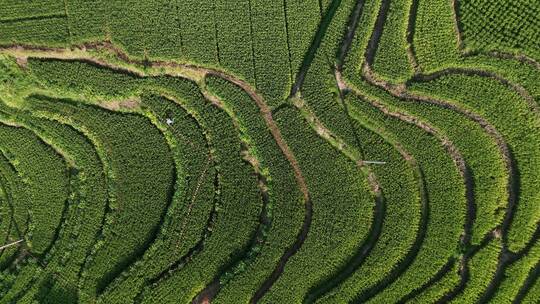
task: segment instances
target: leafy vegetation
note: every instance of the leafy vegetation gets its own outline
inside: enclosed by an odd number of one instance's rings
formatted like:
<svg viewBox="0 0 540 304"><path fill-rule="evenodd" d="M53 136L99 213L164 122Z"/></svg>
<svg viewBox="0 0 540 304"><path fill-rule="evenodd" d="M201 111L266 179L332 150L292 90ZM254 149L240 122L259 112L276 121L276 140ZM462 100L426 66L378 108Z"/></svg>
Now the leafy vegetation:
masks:
<svg viewBox="0 0 540 304"><path fill-rule="evenodd" d="M356 0L199 0L154 1L0 0L0 303L195 303L537 303L539 296L540 197L537 190L540 165L540 75L538 3L534 1Z"/></svg>

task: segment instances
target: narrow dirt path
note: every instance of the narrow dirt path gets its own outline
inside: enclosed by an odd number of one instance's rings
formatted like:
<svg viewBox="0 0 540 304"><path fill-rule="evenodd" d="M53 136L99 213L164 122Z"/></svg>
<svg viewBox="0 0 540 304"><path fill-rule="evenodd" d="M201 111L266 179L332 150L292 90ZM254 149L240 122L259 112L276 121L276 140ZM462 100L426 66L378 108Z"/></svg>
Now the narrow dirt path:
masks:
<svg viewBox="0 0 540 304"><path fill-rule="evenodd" d="M388 285L394 279L387 279L396 277L403 271L408 268L414 259L423 241L428 220L428 201L422 173L414 158L400 143L390 139L379 132L372 130L381 136L395 148L415 173L415 178L417 182L420 195L421 209L419 228L414 242L410 249L402 261L398 263L388 276L363 293L363 296L369 297ZM312 293L306 297L304 303L312 303L345 280L364 263L363 262L373 248L382 230L382 222L384 216L384 196L373 172L368 170L368 180L371 184L372 190L376 195L376 200L375 221L380 220L381 222L375 223L370 234L370 238L358 251L359 254L348 264L346 269L336 276L316 287ZM315 117L308 116L308 120L314 121L315 127L320 135L329 141L334 141L339 149L346 150L351 148L344 145L341 140L331 137L334 135L321 125ZM348 90L341 81L337 81L340 90ZM362 160L357 160L359 166L365 166ZM302 109L304 105L297 105L300 109ZM348 152L349 156L355 153ZM335 76L340 79L340 74Z"/></svg>
<svg viewBox="0 0 540 304"><path fill-rule="evenodd" d="M498 147L499 152L502 156L507 171L508 179L507 184L508 202L503 222L500 228L503 240L503 248L500 254L496 273L484 295L483 299L489 299L493 294L493 290L499 285L507 265L510 264L508 257L512 254L508 251L506 244L507 232L513 219L518 199L517 194L519 191L519 177L516 162L505 140L495 127L489 123L484 118L477 114L450 103L425 96L416 95L407 91L407 86L414 81L420 81L424 82L433 80L446 75L460 74L464 75L485 77L493 79L506 86L521 96L527 103L530 109L539 116L540 114L539 107L534 99L525 88L506 79L497 74L474 68L449 68L429 74L417 74L403 85L393 85L379 79L376 76L372 71L366 57L366 63L363 65L362 74L370 83L384 89L395 97L405 100L415 102L425 102L437 105L441 107L449 109L462 114L479 124L494 140ZM469 279L468 259L480 248L476 247L460 260L462 267L460 267L460 284L439 300L443 303L451 300L464 289ZM370 46L376 48L376 44ZM490 238L487 234L485 239ZM472 218L468 221L472 223ZM482 244L487 244L487 242L482 242ZM521 61L527 61L522 58Z"/></svg>
<svg viewBox="0 0 540 304"><path fill-rule="evenodd" d="M486 53L490 56L501 59L515 60L519 62L527 64L539 70L540 70L540 62L539 62L532 58L522 54L515 54L499 51L493 51Z"/></svg>
<svg viewBox="0 0 540 304"><path fill-rule="evenodd" d="M480 115L446 102L425 96L418 95L411 93L406 90L406 86L393 85L377 78L371 70L367 63L363 68L363 75L371 84L383 89L395 97L410 102L421 102L433 104L462 114L479 124L494 140L503 159L507 172L508 179L507 184L508 202L504 220L500 228L504 232L508 229L512 220L517 200L517 194L519 190L517 184L518 176L515 161L506 142L500 133ZM477 251L488 244L487 240L491 239L491 233L488 232L480 246L473 246L460 260L460 283L451 291L440 299L441 302L447 302L464 289L469 279L469 272L468 261ZM476 210L474 203L474 192L471 174L467 172L464 179L467 186L468 215L466 219L465 232L462 242L467 247L471 247L470 241ZM503 244L507 234L503 233ZM501 255L501 260L504 255L504 249Z"/></svg>

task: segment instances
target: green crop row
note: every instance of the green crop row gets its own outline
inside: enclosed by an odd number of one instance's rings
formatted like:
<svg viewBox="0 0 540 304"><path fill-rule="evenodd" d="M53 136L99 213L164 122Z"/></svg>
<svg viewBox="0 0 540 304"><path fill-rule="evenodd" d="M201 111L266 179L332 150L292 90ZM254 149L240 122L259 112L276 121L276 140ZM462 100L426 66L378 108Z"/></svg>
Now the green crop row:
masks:
<svg viewBox="0 0 540 304"><path fill-rule="evenodd" d="M30 206L30 200L24 184L17 172L10 162L5 158L3 154L0 154L0 181L2 184L5 196L5 201L2 209L10 215L9 221L2 219L3 222L9 223L7 234L3 240L6 243L23 238L27 230L29 215L28 211ZM9 268L15 257L18 252L18 248L14 247L2 250L0 257L0 269L3 271ZM2 285L8 285L7 282Z"/></svg>
<svg viewBox="0 0 540 304"><path fill-rule="evenodd" d="M471 229L472 235L472 243L479 244L485 235L501 223L504 216L504 212L508 199L507 187L508 181L508 173L501 155L495 142L480 125L460 113L437 106L421 102L409 101L400 101L396 99L389 99L391 104L406 111L412 115L429 123L446 134L459 150L467 164L471 177L475 208L474 212L471 216L473 221Z"/></svg>
<svg viewBox="0 0 540 304"><path fill-rule="evenodd" d="M455 260L451 267L442 277L437 280L428 288L426 288L420 292L413 298L407 303L425 303L436 302L437 299L440 299L455 286L457 286L460 282L460 278L459 274L460 268L460 264L457 262Z"/></svg>
<svg viewBox="0 0 540 304"><path fill-rule="evenodd" d="M455 18L452 9L452 2L444 0L414 0L419 1L416 16L414 31L413 43L419 66L422 68L423 72L428 73L451 64L459 60L460 53L455 25Z"/></svg>
<svg viewBox="0 0 540 304"><path fill-rule="evenodd" d="M2 208L4 212L9 212L12 226L10 225L13 230L13 235L20 237L23 235L26 230L26 226L28 219L29 200L22 180L13 166L3 154L0 154L0 160L2 184L6 201L4 207Z"/></svg>
<svg viewBox="0 0 540 304"><path fill-rule="evenodd" d="M65 46L69 40L69 34L67 20L65 16L54 16L52 17L46 17L39 19L34 19L5 22L0 22L0 32L2 35L0 38L0 45L19 44L36 45Z"/></svg>
<svg viewBox="0 0 540 304"><path fill-rule="evenodd" d="M336 81L331 69L326 62L326 59L321 55L317 54L314 59L311 68L313 72L309 72L306 76L303 88L301 92L303 98L309 107L323 124L329 128L334 134L353 146L357 145L354 132L351 127L346 111L341 101L337 88Z"/></svg>
<svg viewBox="0 0 540 304"><path fill-rule="evenodd" d="M173 124L163 128L173 144L172 148L177 166L178 181L172 204L169 208L157 238L141 259L122 275L121 280L116 280L100 298L101 301L110 302L133 299L146 282L157 276L184 256L197 244L206 227L214 201L214 180L216 175L214 165L209 154L209 147L197 121L177 103L154 95L145 95L142 100L144 111L155 121L165 125L167 119L173 119Z"/></svg>
<svg viewBox="0 0 540 304"><path fill-rule="evenodd" d="M540 122L535 113L531 111L527 103L515 92L509 90L503 85L492 79L475 76L449 75L440 78L431 82L414 84L411 88L417 92L439 97L455 103L460 106L474 111L484 117L489 122L502 134L514 156L519 174L519 196L516 209L508 233L509 249L518 251L530 238L540 217L539 201L540 197L536 189L539 178L537 169L540 164L537 156L540 148L539 128Z"/></svg>
<svg viewBox="0 0 540 304"><path fill-rule="evenodd" d="M214 64L218 63L219 55L219 48L217 40L217 32L215 14L215 5L213 1L184 0L186 1L179 1L177 11L181 36L183 42L182 47L185 57L196 62L206 64Z"/></svg>
<svg viewBox="0 0 540 304"><path fill-rule="evenodd" d="M540 280L537 278L535 283L531 288L526 294L524 300L523 298L523 303L528 304L534 304L538 299L538 295L540 295Z"/></svg>
<svg viewBox="0 0 540 304"><path fill-rule="evenodd" d="M369 189L366 178L357 165L316 134L298 111L286 106L273 115L285 140L297 159L308 187L312 206L312 218L306 239L296 254L291 257L285 267L284 271L269 291L261 298L261 303L299 303L306 296L312 286L334 275L348 260L362 244L365 240L371 225L374 206L374 198ZM340 185L340 191L335 191L335 185Z"/></svg>
<svg viewBox="0 0 540 304"><path fill-rule="evenodd" d="M143 80L133 75L117 72L91 65L87 63L79 61L56 60L40 59L28 59L28 68L37 81L50 90L76 92L80 95L95 98L101 98L109 100L112 98L125 98L126 96L139 95L141 85Z"/></svg>
<svg viewBox="0 0 540 304"><path fill-rule="evenodd" d="M108 19L102 20L96 20L102 22L105 38L111 39L114 43L123 47L130 55L138 58L149 57L156 57L177 58L181 55L182 45L181 28L178 22L178 11L176 3L172 1L155 0L157 1L100 1L96 3L97 10ZM80 6L73 6L74 11L80 10ZM76 22L70 19L70 25Z"/></svg>
<svg viewBox="0 0 540 304"><path fill-rule="evenodd" d="M301 90L302 97L306 102L314 113L324 125L331 129L334 134L352 146L357 146L358 144L348 116L344 107L340 99L333 67L336 62L336 56L341 47L340 43L347 29L349 18L352 13L354 5L353 1L345 1L337 10L334 17L331 22L324 38L314 57ZM364 3L362 10L363 12L372 13L376 6L374 3ZM358 52L355 47L353 52ZM352 46L357 46L354 42Z"/></svg>
<svg viewBox="0 0 540 304"><path fill-rule="evenodd" d="M284 0L285 7L288 38L288 45L290 57L290 62L292 69L292 75L293 79L300 68L307 51L315 37L314 37L321 22L321 16L319 8L319 0L313 0L299 1L295 0Z"/></svg>
<svg viewBox="0 0 540 304"><path fill-rule="evenodd" d="M129 75L95 67L81 62L75 62L75 68L68 63L60 61L31 61L32 69L37 76L45 78L44 84L59 91L72 93L73 88L90 93L87 95L98 94L108 99L124 97L133 95L145 90L146 84L149 90L159 88L174 92L181 90L193 91L193 85L184 80L167 77L161 77L141 79ZM157 275L178 259L171 255L182 248L176 248L180 242L185 253L194 241L182 240L173 240L178 234L174 234L167 239L159 239L147 255L132 272L128 273L129 278L121 283L116 282L109 294L103 296L109 299L117 297L135 297L133 293L125 293L125 289L143 285L148 280ZM213 189L203 186L213 183L213 175L211 167L205 175L205 182L197 196L197 202L201 200L205 203L194 205L201 208L200 212L209 206L211 200L204 200L209 196L205 193L210 191L210 196ZM154 117L155 123L165 124L167 112L179 106L170 106L169 109L161 109L158 117L150 113L146 113ZM200 232L183 228L191 239L200 237ZM146 263L157 254L161 254L160 263ZM201 221L199 216L193 216L194 223L205 224L206 220ZM174 246L174 250L169 251L161 249L160 246ZM204 163L208 163L206 153L200 153ZM152 101L153 107L160 107L160 102ZM180 112L178 120L185 115ZM182 122L178 122L177 128L181 127ZM173 225L182 221L174 221ZM140 272L146 274L141 277ZM178 128L177 133L182 130ZM198 211L195 207L194 213ZM183 136L181 133L176 136Z"/></svg>
<svg viewBox="0 0 540 304"><path fill-rule="evenodd" d="M254 34L252 31L251 0L247 0L235 1L234 6L227 0L214 1L215 9L215 15L217 42L219 46L220 64L227 69L251 83L255 83L255 68L253 43L252 38Z"/></svg>
<svg viewBox="0 0 540 304"><path fill-rule="evenodd" d="M71 43L78 44L91 41L101 40L108 34L110 37L111 31L110 26L106 24L105 20L108 20L108 13L104 6L104 3L109 3L112 1L102 0L90 1L82 0L70 0L65 2L65 9L67 13L68 24L70 31Z"/></svg>
<svg viewBox="0 0 540 304"><path fill-rule="evenodd" d="M91 296L102 289L144 250L156 232L165 206L170 199L173 177L173 164L167 144L157 129L153 127L148 120L134 114L118 114L77 103L39 98L27 102L28 108L34 111L43 111L48 115L71 125L80 130L92 135L95 146L106 156L106 168L109 179L109 201L105 224L100 234L100 238L93 250L92 255L86 262L83 289L85 293ZM154 189L150 193L144 189ZM154 208L148 209L149 204Z"/></svg>
<svg viewBox="0 0 540 304"><path fill-rule="evenodd" d="M469 273L469 279L465 287L459 295L452 300L453 303L477 303L484 291L488 286L495 273L498 263L498 258L502 248L501 239L496 239L488 243L487 246L481 249L468 261Z"/></svg>
<svg viewBox="0 0 540 304"><path fill-rule="evenodd" d="M261 212L262 198L253 173L253 168L242 159L240 138L228 115L223 111L204 99L199 91L194 94L174 97L180 102L194 115L201 124L214 151L215 160L219 167L219 181L220 185L216 219L211 228L212 233L206 239L203 250L190 258L189 262L167 274L146 289L142 295L142 303L169 302L189 302L200 292L215 279L222 275L221 271L240 257L249 249L251 238L259 223L259 216Z"/></svg>
<svg viewBox="0 0 540 304"><path fill-rule="evenodd" d="M265 234L264 243L255 248L250 258L238 265L232 273L234 276L223 286L213 302L218 303L248 303L256 290L260 287L265 279L271 274L285 250L291 246L301 228L305 210L303 199L298 188L290 165L273 138L264 121L259 109L251 98L239 88L232 85L217 77L208 77L206 81L207 88L221 99L234 117L236 117L245 140L249 141L251 153L256 156L261 168L262 173L267 181L268 201L266 208L267 218L269 226ZM238 271L240 266L243 271Z"/></svg>
<svg viewBox="0 0 540 304"><path fill-rule="evenodd" d="M422 177L417 173L418 167L403 158L388 134L380 135L370 130L368 126L355 120L355 128L365 160L385 161L386 165L375 165L371 167L381 187L385 202L385 210L382 229L373 249L360 267L340 284L317 302L323 303L350 302L360 291L364 290L390 273L394 267L404 259L408 251L414 250L413 244L421 240L417 240L421 228L422 214L428 215L421 211L422 207L421 197Z"/></svg>
<svg viewBox="0 0 540 304"><path fill-rule="evenodd" d="M7 19L9 20L18 19L23 19L38 16L54 15L59 14L64 14L64 6L62 1L54 0L49 0L43 1L35 0L25 1L23 2L15 0L4 0L0 2L0 23Z"/></svg>
<svg viewBox="0 0 540 304"><path fill-rule="evenodd" d="M407 53L408 44L407 39L408 24L411 5L414 0L385 1L383 3L389 2L387 14L373 65L373 70L384 78L396 82L403 81L411 77L414 71Z"/></svg>
<svg viewBox="0 0 540 304"><path fill-rule="evenodd" d="M364 63L365 59L366 50L372 35L372 32L377 19L382 0L377 0L375 1L367 1L364 5L361 15L359 16L358 23L351 42L350 49L346 55L347 55L340 64L342 65L342 73L345 78L349 79L353 79L360 76L362 64Z"/></svg>
<svg viewBox="0 0 540 304"><path fill-rule="evenodd" d="M88 139L71 127L45 119L31 116L25 113L16 112L17 122L36 133L41 138L47 138L47 142L56 149L62 152L63 157L73 166L71 183L72 193L69 200L69 208L66 214L62 229L59 234L58 240L50 253L50 258L45 272L41 274L40 281L32 286L32 290L26 293L35 294L42 283L50 279L51 274L57 275L61 272L60 279L50 288L52 291L45 293L41 291L41 295L46 299L50 300L49 295L59 293L65 298L67 297L66 290L75 294L78 274L82 267L88 253L91 249L102 223L103 214L107 201L107 188L102 165L99 157Z"/></svg>
<svg viewBox="0 0 540 304"><path fill-rule="evenodd" d="M535 1L522 0L507 2L496 2L476 0L462 2L458 7L458 11L463 34L464 41L467 46L476 50L503 50L512 52L517 51L528 54L536 59L540 58L537 42L540 38L538 15L540 14L540 9Z"/></svg>
<svg viewBox="0 0 540 304"><path fill-rule="evenodd" d="M36 276L42 271L38 264L34 261L29 261L24 265L20 266L20 268L15 270L13 275L17 276L10 280L9 278L7 283L10 283L8 289L4 290L0 298L0 304L23 303L19 300L26 291L28 287L33 281ZM12 282L8 282L12 280Z"/></svg>
<svg viewBox="0 0 540 304"><path fill-rule="evenodd" d="M251 0L251 14L253 47L255 64L255 84L258 91L262 92L270 107L278 105L285 99L292 82L292 78L291 64L288 52L288 40L285 16L285 9L282 1Z"/></svg>
<svg viewBox="0 0 540 304"><path fill-rule="evenodd" d="M511 264L505 269L503 278L501 283L498 287L493 298L490 300L494 303L507 303L514 300L520 289L531 272L540 259L540 242L536 239L529 251L519 259ZM533 295L532 297L538 299L537 295ZM533 290L528 291L533 293Z"/></svg>
<svg viewBox="0 0 540 304"><path fill-rule="evenodd" d="M0 125L0 149L13 166L24 183L30 199L30 223L28 239L33 252L37 254L44 254L55 239L55 232L60 223L62 215L68 195L68 183L67 166L60 155L31 132L25 129L6 125Z"/></svg>
<svg viewBox="0 0 540 304"><path fill-rule="evenodd" d="M339 5L332 19L318 52L320 52L323 57L327 57L331 60L328 64L333 64L336 57L340 50L343 40L348 29L350 19L353 13L357 1L351 0L337 0Z"/></svg>
<svg viewBox="0 0 540 304"><path fill-rule="evenodd" d="M13 214L11 206L11 202L6 191L6 185L5 187L6 182L1 175L0 177L0 238L0 242L3 242L5 244L9 243L12 231L13 221ZM0 254L0 268L3 263L4 265L5 257L1 257L3 256L3 251Z"/></svg>
<svg viewBox="0 0 540 304"><path fill-rule="evenodd" d="M452 160L436 138L427 134L423 130L392 117L386 116L380 111L373 108L365 101L351 98L347 101L351 107L351 115L361 121L366 121L373 125L395 134L399 134L400 141L403 145L415 158L423 173L429 209L428 215L429 220L425 234L424 240L414 261L398 278L391 281L373 298L370 302L385 301L395 301L425 282L442 267L446 260L456 253L459 241L459 237L463 230L464 217L466 208L464 184ZM388 96L372 89L366 88L365 92L372 98L388 99ZM360 292L358 300L368 296Z"/></svg>
<svg viewBox="0 0 540 304"><path fill-rule="evenodd" d="M515 60L501 59L483 55L464 57L462 66L473 66L483 70L495 73L516 84L523 86L526 90L540 106L540 87L537 85L540 81L540 71L532 65Z"/></svg>

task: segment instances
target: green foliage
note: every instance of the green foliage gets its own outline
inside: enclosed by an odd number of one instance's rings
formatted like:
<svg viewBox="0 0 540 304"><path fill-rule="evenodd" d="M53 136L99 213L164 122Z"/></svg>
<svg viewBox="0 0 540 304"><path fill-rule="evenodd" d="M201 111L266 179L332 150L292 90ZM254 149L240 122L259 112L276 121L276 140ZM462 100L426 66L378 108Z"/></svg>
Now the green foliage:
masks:
<svg viewBox="0 0 540 304"><path fill-rule="evenodd" d="M0 303L249 303L260 296L260 303L435 302L536 302L538 295L540 196L537 192L540 149L538 19L538 4L531 0L506 1L386 0L280 0L182 0L168 1L0 0L0 245L23 238L24 242L0 252ZM486 120L485 126L454 109L400 98L412 93L442 100ZM415 122L410 124L372 106L373 100ZM500 145L507 142L512 165L517 169L511 178ZM462 176L457 155L462 156L470 178ZM498 143L486 129L494 128L503 136ZM306 180L310 200L305 202L301 180ZM363 164L360 160L386 161L384 165ZM436 132L417 127L414 123L431 125ZM371 71L363 70L366 58L372 63ZM508 194L510 188L517 197L516 205ZM376 201L374 187L382 193Z"/></svg>
<svg viewBox="0 0 540 304"><path fill-rule="evenodd" d="M485 289L487 288L496 270L498 263L498 257L501 250L501 241L496 239L492 241L485 247L479 250L472 258L469 263L470 278L467 285L460 295L459 294L452 302L459 303L468 303L477 302Z"/></svg>
<svg viewBox="0 0 540 304"><path fill-rule="evenodd" d="M128 265L142 253L154 237L160 223L164 209L171 197L173 177L173 164L169 149L162 135L147 119L131 114L118 114L78 103L74 105L67 101L60 101L41 98L34 98L28 102L28 107L34 111L43 111L57 120L72 125L92 138L93 143L105 159L102 159L108 178L109 198L105 223L91 256L87 261L83 275L84 279L84 292L91 296L103 289Z"/></svg>
<svg viewBox="0 0 540 304"><path fill-rule="evenodd" d="M444 0L414 0L419 1L414 30L413 44L417 59L419 65L426 74L438 69L443 68L459 60L460 51L455 23L455 16L452 10L452 2Z"/></svg>
<svg viewBox="0 0 540 304"><path fill-rule="evenodd" d="M516 296L533 269L540 259L540 242L536 241L527 253L518 260L510 265L505 271L501 284L497 289L492 301L494 303L500 303L511 302ZM529 291L534 293L534 288Z"/></svg>
<svg viewBox="0 0 540 304"><path fill-rule="evenodd" d="M278 105L286 98L288 91L292 82L292 74L290 58L284 7L283 8L283 1L251 0L252 27L252 40L255 64L255 85L258 90L262 92L271 106Z"/></svg>
<svg viewBox="0 0 540 304"><path fill-rule="evenodd" d="M280 277L266 295L261 299L261 303L299 303L309 291L310 287L332 275L354 254L356 249L364 242L371 223L374 205L374 199L367 184L366 178L353 162L316 135L316 134L294 109L288 107L282 109L275 114L275 118L283 134L285 140L297 158L307 183L313 208L313 217L308 235L299 251L291 257ZM340 191L334 191L333 185L341 185Z"/></svg>
<svg viewBox="0 0 540 304"><path fill-rule="evenodd" d="M418 170L397 151L395 145L399 143L393 141L388 134L378 134L364 126L364 121L355 121L355 128L365 160L374 160L385 161L386 165L374 165L370 167L376 175L382 189L386 208L383 217L383 224L381 233L373 249L360 267L341 284L317 302L326 303L347 302L352 300L357 294L385 276L403 259L412 246L419 233L421 217L421 195L420 188L423 181L416 171Z"/></svg>
<svg viewBox="0 0 540 304"><path fill-rule="evenodd" d="M177 182L173 199L156 239L141 259L124 272L120 280L116 280L101 297L101 301L110 302L131 299L138 295L132 291L141 289L147 281L157 277L189 252L197 244L207 227L214 203L215 189L214 182L216 174L213 162L210 157L208 144L199 124L181 105L157 96L148 95L143 100L144 110L155 122L163 124L167 118L172 118L174 122L171 126L164 127L164 133L169 137L177 169Z"/></svg>
<svg viewBox="0 0 540 304"><path fill-rule="evenodd" d="M538 41L540 41L540 31L538 15L540 14L540 8L537 2L533 0L501 1L475 0L460 2L459 9L460 21L463 33L463 37L467 46L474 49L485 50L503 50L523 52L527 53L537 59L540 59L540 54L538 47Z"/></svg>
<svg viewBox="0 0 540 304"><path fill-rule="evenodd" d="M428 215L429 221L425 231L424 240L412 264L395 280L383 290L376 290L379 292L370 302L384 301L395 302L414 288L423 284L442 267L446 260L455 254L463 226L466 207L464 185L455 165L438 140L421 129L397 119L387 116L370 106L367 102L350 97L349 101L351 108L351 115L357 119L367 122L390 133L399 134L400 141L404 146L415 158L423 173L426 193L428 200ZM370 96L384 100L390 97L371 89Z"/></svg>
<svg viewBox="0 0 540 304"><path fill-rule="evenodd" d="M240 130L250 145L250 152L256 156L267 184L269 198L266 206L267 220L270 224L265 234L265 241L261 246L257 246L252 258L248 259L244 270L240 273L235 273L234 277L222 287L214 302L219 303L226 303L237 302L248 303L255 291L272 272L279 259L287 248L290 247L301 227L304 216L304 203L300 192L297 188L292 169L274 140L260 114L260 110L246 93L217 77L211 77L206 80L207 88L218 96L238 121Z"/></svg>
<svg viewBox="0 0 540 304"><path fill-rule="evenodd" d="M411 77L413 73L412 67L407 54L408 43L406 39L410 8L413 0L399 0L390 2L389 9L383 31L374 63L373 68L376 73L389 80L398 82L403 81Z"/></svg>
<svg viewBox="0 0 540 304"><path fill-rule="evenodd" d="M190 111L199 121L207 137L217 164L219 188L216 210L216 217L210 228L211 232L207 237L204 243L204 249L189 258L189 263L185 263L158 278L155 284L147 287L142 295L142 303L153 303L157 301L168 303L189 302L205 287L215 279L220 277L223 269L241 257L250 247L251 239L257 226L262 207L261 194L253 174L253 168L242 159L240 138L232 122L225 112L204 99L200 94L177 96Z"/></svg>
<svg viewBox="0 0 540 304"><path fill-rule="evenodd" d="M23 19L33 17L52 15L64 13L64 6L62 1L56 0L30 0L26 1L8 0L2 0L0 3L0 22L6 20Z"/></svg>
<svg viewBox="0 0 540 304"><path fill-rule="evenodd" d="M251 83L255 84L255 56L252 39L253 35L251 27L252 18L251 13L251 1L247 0L235 1L235 5L231 5L229 1L225 0L214 1L216 21L216 37L219 48L219 52L220 64L225 68L234 72L238 75Z"/></svg>
<svg viewBox="0 0 540 304"><path fill-rule="evenodd" d="M66 46L69 42L69 33L67 20L65 16L60 16L54 15L49 17L43 17L35 19L25 19L1 22L0 23L0 33L2 33L0 40L0 44L4 45L15 44L40 45L46 44L53 46Z"/></svg>
<svg viewBox="0 0 540 304"><path fill-rule="evenodd" d="M18 122L34 132L49 143L72 165L70 185L71 192L68 202L68 206L57 241L49 254L50 258L45 272L40 274L40 280L33 285L33 292L38 292L37 288L41 288L40 294L42 301L49 301L54 297L54 290L61 289L73 289L85 260L95 241L96 236L101 228L105 208L107 201L107 186L105 182L105 175L101 161L92 144L85 136L69 126L45 119L31 116L27 113L16 112ZM61 274L58 280L50 281L48 289L53 289L49 295L40 285L44 284L45 280L61 269Z"/></svg>
<svg viewBox="0 0 540 304"><path fill-rule="evenodd" d="M30 207L29 240L31 244L32 251L38 254L44 254L55 240L56 229L59 225L68 195L68 182L67 167L60 155L31 132L22 128L4 125L0 125L0 149L11 164L24 184L30 200Z"/></svg>
<svg viewBox="0 0 540 304"><path fill-rule="evenodd" d="M539 170L534 168L538 168L540 159L538 158L540 145L539 119L522 97L502 84L491 79L477 76L453 75L442 77L432 82L414 84L412 89L419 92L448 100L465 108L470 109L481 115L497 129L505 139L516 161L520 184L518 202L508 235L509 246L511 250L518 250L523 247L533 233L540 216L540 210L538 202L540 198L537 188Z"/></svg>
<svg viewBox="0 0 540 304"><path fill-rule="evenodd" d="M414 116L427 122L443 132L453 142L464 158L471 176L471 185L473 189L474 209L472 232L472 244L479 244L485 235L489 233L502 222L505 207L508 201L507 187L508 181L508 173L500 151L495 142L480 125L469 118L452 110L445 109L439 106L433 105L418 101L401 101L390 99L392 105L404 110Z"/></svg>

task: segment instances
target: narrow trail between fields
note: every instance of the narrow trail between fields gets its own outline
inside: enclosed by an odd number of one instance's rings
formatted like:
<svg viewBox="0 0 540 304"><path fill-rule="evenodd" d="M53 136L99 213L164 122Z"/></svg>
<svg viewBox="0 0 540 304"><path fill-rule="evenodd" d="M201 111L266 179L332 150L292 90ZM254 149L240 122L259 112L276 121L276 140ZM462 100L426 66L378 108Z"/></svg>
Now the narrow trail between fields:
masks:
<svg viewBox="0 0 540 304"><path fill-rule="evenodd" d="M503 161L508 175L507 188L508 202L502 223L494 230L486 234L480 244L471 244L472 229L476 216L473 178L465 160L455 145L435 127L415 117L391 108L384 102L366 96L340 75L348 52L354 39L365 1L357 0L349 20L349 24L336 58L336 78L342 103L346 106L343 98L344 92L351 92L366 101L386 115L416 126L437 138L452 159L464 182L467 206L462 243L467 249L461 258L451 257L437 273L421 286L400 299L399 303L405 303L435 285L459 263L460 282L437 302L445 303L450 301L463 291L470 279L469 260L481 249L487 246L493 239L501 237L503 245L495 274L480 299L480 303L487 303L493 296L504 278L507 267L527 254L540 236L540 224L524 248L518 252L511 252L507 245L507 234L515 214L520 184L516 161L506 141L496 128L483 117L474 112L452 103L407 91L413 82L429 82L445 76L456 75L486 77L502 84L522 97L536 115L540 117L540 107L534 98L524 87L497 74L474 67L456 67L446 68L424 75L417 59L413 44L419 0L412 0L407 25L407 55L414 71L414 76L403 84L395 85L380 79L373 71L372 67L390 8L390 0L382 0L377 19L365 52L361 75L369 84L385 91L401 101L431 104L460 114L479 125L494 140ZM187 78L201 84L207 76L216 76L236 85L246 92L257 106L271 135L292 168L298 188L302 193L305 203L305 214L303 224L293 244L284 252L272 273L258 289L250 302L257 303L280 277L288 261L302 246L310 229L313 213L309 190L298 161L284 139L272 115L272 111L263 98L249 83L220 69L158 60L154 61L135 59L109 41L104 41L63 48L38 47L17 45L0 47L0 52L14 56L22 69L26 68L28 58L44 58L83 62L142 78L163 75ZM302 62L291 89L290 98L319 135L356 163L361 171L366 174L371 190L375 197L374 221L367 239L342 273L325 281L312 290L304 302L311 303L339 284L360 267L373 248L380 234L384 215L384 196L375 175L361 159L355 149L347 145L322 124L301 99L293 100L300 93L306 76L336 12L340 6L342 0L332 0L324 14L321 10L321 21ZM427 228L429 205L423 173L414 159L399 143L392 143L418 174L422 205L420 229L414 243L404 259L382 280L361 294L360 299L367 300L389 285L405 272L415 259L423 242ZM500 59L513 60L529 65L540 70L540 63L529 56L496 51L469 51L465 49L457 10L458 0L451 0L454 17L458 47L464 57L471 57L478 54ZM202 290L193 300L194 304L209 304L220 290L219 276ZM538 278L540 266L538 262L528 275L514 302L519 302ZM204 234L200 242L175 264L175 269L188 262L191 256L203 248ZM201 175L188 210L188 216L200 186L200 181L206 173L212 155ZM205 98L219 107L219 100L208 94L201 88ZM111 61L102 56L101 50L114 55L117 61ZM256 169L257 163L248 155L245 159ZM263 190L265 182L259 178L259 186ZM210 227L215 210L213 210L208 222ZM163 272L152 284L162 279ZM184 234L185 222L181 229Z"/></svg>
<svg viewBox="0 0 540 304"><path fill-rule="evenodd" d="M530 109L532 111L538 115L540 115L540 108L536 101L524 87L509 80L495 73L474 68L462 68L455 67L451 68L447 68L428 74L419 74L413 77L405 83L406 86L416 82L429 82L450 75L478 76L493 79L506 86L518 94L527 102Z"/></svg>
<svg viewBox="0 0 540 304"><path fill-rule="evenodd" d="M466 180L471 177L465 162L461 154L451 141L443 135L438 130L427 124L407 114L391 110L381 103L363 94L355 88L346 83L341 83L341 86L352 92L357 96L368 102L374 107L386 115L416 126L429 134L435 136L450 156L463 180L466 192L468 208L475 202L470 194L472 190ZM356 301L362 302L367 301L381 290L393 282L410 266L417 255L423 242L427 228L428 214L428 203L427 193L424 188L422 191L422 196L425 201L423 208L422 215L423 222L420 233L411 249L407 256L400 265L378 283L362 293Z"/></svg>

